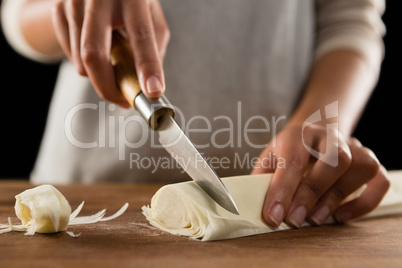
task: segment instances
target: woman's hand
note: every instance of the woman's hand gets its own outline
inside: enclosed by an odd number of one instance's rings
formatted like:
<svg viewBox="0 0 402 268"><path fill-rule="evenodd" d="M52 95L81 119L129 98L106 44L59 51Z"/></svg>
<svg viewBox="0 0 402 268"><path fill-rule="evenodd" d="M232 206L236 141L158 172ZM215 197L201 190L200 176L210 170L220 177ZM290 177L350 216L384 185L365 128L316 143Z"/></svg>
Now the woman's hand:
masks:
<svg viewBox="0 0 402 268"><path fill-rule="evenodd" d="M302 124L293 124L288 126L275 137L261 154L259 164L254 170L252 174L275 172L267 193L263 210L263 217L270 226L276 227L283 221L294 227L300 227L304 220L317 225L325 223L329 216L333 215L338 222L344 222L361 216L373 210L379 203L387 191L389 186L385 169L379 163L373 152L367 148L362 146L360 142L353 138L345 138L339 135L338 129L319 125L310 125L304 128ZM350 202L342 203L346 197L366 183L368 187L360 197ZM264 159L270 163L275 162L281 164L274 167L264 166ZM266 158L268 157L276 157L276 161Z"/></svg>
<svg viewBox="0 0 402 268"><path fill-rule="evenodd" d="M124 107L129 107L128 103L117 88L112 67L110 61L110 54L112 35L112 30L121 28L125 30L134 55L134 60L140 84L146 96L153 98L162 95L165 89L164 74L162 64L169 38L169 30L162 9L158 0L74 0L58 0L52 10L52 20L57 39L61 47L67 56L74 64L79 74L89 77L95 89L100 97Z"/></svg>

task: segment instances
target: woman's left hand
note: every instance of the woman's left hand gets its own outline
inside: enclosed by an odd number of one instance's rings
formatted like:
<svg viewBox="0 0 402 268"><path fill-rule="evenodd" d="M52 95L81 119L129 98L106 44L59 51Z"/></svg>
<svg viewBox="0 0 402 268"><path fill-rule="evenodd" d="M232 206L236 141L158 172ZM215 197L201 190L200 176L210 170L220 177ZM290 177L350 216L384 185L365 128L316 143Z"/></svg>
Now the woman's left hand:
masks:
<svg viewBox="0 0 402 268"><path fill-rule="evenodd" d="M270 172L274 174L266 196L263 211L263 217L270 226L276 227L283 221L292 226L299 227L306 220L313 224L319 225L324 223L332 214L338 222L344 222L361 216L371 211L379 204L389 187L386 170L379 162L373 152L364 146L355 138L345 138L340 135L337 129L319 125L312 125L304 127L300 124L292 124L284 128L270 143L260 156L260 160L253 170L253 174L266 173ZM367 188L360 197L349 202L342 203L348 195L366 184ZM276 167L264 166L264 160L277 163ZM277 161L272 161L269 157L275 157Z"/></svg>

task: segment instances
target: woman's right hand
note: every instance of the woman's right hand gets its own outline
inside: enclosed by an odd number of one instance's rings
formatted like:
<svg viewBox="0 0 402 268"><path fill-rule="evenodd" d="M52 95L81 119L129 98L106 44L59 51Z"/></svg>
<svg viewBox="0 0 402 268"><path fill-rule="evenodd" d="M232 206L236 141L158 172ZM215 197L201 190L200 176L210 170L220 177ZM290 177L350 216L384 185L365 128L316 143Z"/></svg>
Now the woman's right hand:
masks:
<svg viewBox="0 0 402 268"><path fill-rule="evenodd" d="M74 64L79 74L89 77L98 95L102 98L127 108L129 104L116 86L113 69L110 60L110 53L113 29L124 29L133 52L135 65L141 87L146 97L155 98L161 96L165 90L164 74L162 64L170 35L168 27L160 4L158 0L59 0L54 5L52 11L52 21L58 42L66 55Z"/></svg>

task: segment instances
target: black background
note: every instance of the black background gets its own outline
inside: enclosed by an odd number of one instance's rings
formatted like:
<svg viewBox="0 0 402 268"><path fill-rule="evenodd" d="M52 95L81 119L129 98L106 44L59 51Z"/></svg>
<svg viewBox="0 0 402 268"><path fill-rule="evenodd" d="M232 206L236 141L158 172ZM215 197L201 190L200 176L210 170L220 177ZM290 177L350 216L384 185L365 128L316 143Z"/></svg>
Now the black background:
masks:
<svg viewBox="0 0 402 268"><path fill-rule="evenodd" d="M2 65L1 78L0 116L1 120L0 140L1 144L0 178L28 178L38 151L44 128L49 104L59 65L47 65L34 62L20 56L6 42L2 33L0 33L0 57ZM397 21L398 11L397 5L399 1L389 1L383 19L387 28L387 33L384 39L386 51L378 84L356 129L354 135L366 146L372 149L384 166L388 169L402 169L402 157L401 128L402 120L400 120L402 103L399 96L401 90L400 81L402 74L395 71L400 70L401 59L400 54L401 42L397 40L399 33Z"/></svg>

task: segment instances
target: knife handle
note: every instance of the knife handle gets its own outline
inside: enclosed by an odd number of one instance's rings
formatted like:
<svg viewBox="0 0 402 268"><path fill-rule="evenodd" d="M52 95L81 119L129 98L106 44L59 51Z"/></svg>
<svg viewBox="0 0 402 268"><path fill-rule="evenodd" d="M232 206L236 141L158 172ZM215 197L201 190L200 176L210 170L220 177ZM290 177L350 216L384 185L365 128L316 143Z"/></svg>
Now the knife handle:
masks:
<svg viewBox="0 0 402 268"><path fill-rule="evenodd" d="M159 119L166 114L170 114L173 118L175 114L175 109L170 103L164 95L156 99L149 99L143 94L140 86L135 68L133 53L128 42L116 29L112 34L112 45L110 54L111 58L111 63L114 69L115 77L117 85L130 105L138 111L147 122L152 129L157 129L159 125Z"/></svg>
<svg viewBox="0 0 402 268"><path fill-rule="evenodd" d="M110 54L111 58L111 62L114 69L115 77L118 87L121 91L126 99L133 108L134 106L134 101L137 96L142 92L135 69L133 58L133 54L129 45L129 44L121 34L116 31L113 31L112 38L112 45Z"/></svg>

